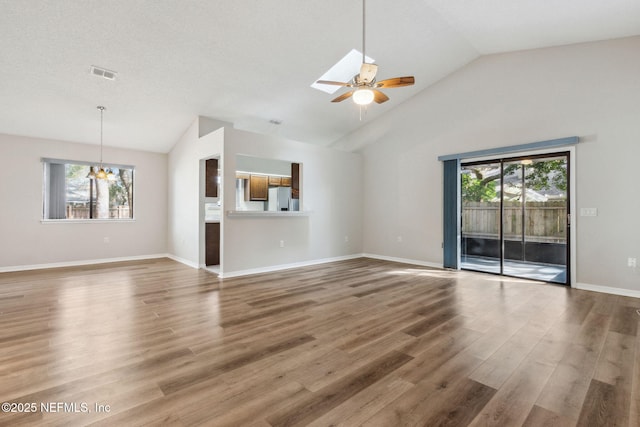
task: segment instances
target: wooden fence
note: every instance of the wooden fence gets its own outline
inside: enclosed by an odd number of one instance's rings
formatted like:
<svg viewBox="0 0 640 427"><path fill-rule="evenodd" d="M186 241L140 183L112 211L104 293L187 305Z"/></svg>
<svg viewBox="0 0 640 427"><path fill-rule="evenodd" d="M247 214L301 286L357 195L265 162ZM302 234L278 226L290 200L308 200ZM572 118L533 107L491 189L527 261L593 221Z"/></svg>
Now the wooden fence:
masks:
<svg viewBox="0 0 640 427"><path fill-rule="evenodd" d="M89 211L89 207L66 205L66 219L90 219ZM129 206L117 206L109 209L109 218L114 219L129 219L131 218ZM96 211L94 207L94 215L96 215Z"/></svg>
<svg viewBox="0 0 640 427"><path fill-rule="evenodd" d="M565 201L550 201L546 202L526 202L524 219L525 223L525 235L528 241L549 242L566 242L566 226L567 210ZM490 238L498 238L500 226L500 202L463 202L462 211L462 236ZM520 240L522 233L522 207L520 202L504 202L504 209L503 223L505 239Z"/></svg>

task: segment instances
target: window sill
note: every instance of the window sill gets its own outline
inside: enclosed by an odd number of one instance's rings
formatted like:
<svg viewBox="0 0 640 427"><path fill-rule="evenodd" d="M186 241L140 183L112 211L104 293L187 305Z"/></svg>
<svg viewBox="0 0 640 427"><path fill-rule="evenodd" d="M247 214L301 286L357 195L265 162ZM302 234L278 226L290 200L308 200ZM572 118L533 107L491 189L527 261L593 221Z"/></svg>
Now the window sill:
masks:
<svg viewBox="0 0 640 427"><path fill-rule="evenodd" d="M39 221L43 224L60 224L81 223L85 224L90 223L125 223L136 222L136 218L132 219L43 219Z"/></svg>

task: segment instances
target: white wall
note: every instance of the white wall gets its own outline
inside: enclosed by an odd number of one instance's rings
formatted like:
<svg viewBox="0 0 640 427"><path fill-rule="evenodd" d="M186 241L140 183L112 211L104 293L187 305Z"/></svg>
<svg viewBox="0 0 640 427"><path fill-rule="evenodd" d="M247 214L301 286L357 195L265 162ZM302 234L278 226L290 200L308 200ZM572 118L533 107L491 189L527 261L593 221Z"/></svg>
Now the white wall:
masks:
<svg viewBox="0 0 640 427"><path fill-rule="evenodd" d="M442 264L442 166L436 159L441 155L520 144L569 136L579 136L582 142L576 147L577 207L597 207L598 217L574 217L574 230L577 234L577 283L640 291L640 269L627 268L627 257L640 258L638 167L640 150L640 36L625 39L494 55L482 57L335 144L344 149L362 149L364 156L364 252Z"/></svg>
<svg viewBox="0 0 640 427"><path fill-rule="evenodd" d="M0 173L0 269L8 270L42 265L127 257L143 257L167 253L167 227L167 155L163 154L104 147L104 160L108 163L135 165L134 198L135 221L131 222L61 223L42 223L43 157L83 161L96 161L99 157L99 146L0 134L0 157L3 161ZM109 244L104 244L104 237L109 237Z"/></svg>
<svg viewBox="0 0 640 427"><path fill-rule="evenodd" d="M224 133L223 123L197 118L187 130L170 152L168 158L168 172L169 176L168 193L168 252L179 260L195 267L200 266L201 238L203 226L202 218L201 183L200 163L202 159L221 157ZM207 128L208 135L201 132L202 128ZM218 167L222 167L221 159ZM211 132L215 128L219 129Z"/></svg>
<svg viewBox="0 0 640 427"><path fill-rule="evenodd" d="M308 216L296 217L250 218L225 217L222 230L224 242L222 272L226 275L274 266L315 261L358 254L362 252L362 163L360 154L345 152L290 140L233 129L225 129L224 162L224 206L235 206L235 186L236 154L241 154L301 163L301 209L310 212ZM285 247L280 247L280 240L285 241Z"/></svg>
<svg viewBox="0 0 640 427"><path fill-rule="evenodd" d="M204 118L198 118L169 153L169 213L168 252L179 260L195 267L202 264L202 228L200 187L202 183L199 164L203 158L219 157L219 168L223 170L221 235L222 235L220 272L227 276L280 267L292 264L312 262L362 253L362 193L361 155L316 146L299 142L234 129L221 122L216 123L220 128L208 134L202 131ZM236 153L246 155L302 163L302 203L304 209L310 211L309 216L268 218L240 218L227 216L226 211L235 210ZM216 127L210 120L205 120L207 132ZM285 240L285 248L280 247L280 240Z"/></svg>

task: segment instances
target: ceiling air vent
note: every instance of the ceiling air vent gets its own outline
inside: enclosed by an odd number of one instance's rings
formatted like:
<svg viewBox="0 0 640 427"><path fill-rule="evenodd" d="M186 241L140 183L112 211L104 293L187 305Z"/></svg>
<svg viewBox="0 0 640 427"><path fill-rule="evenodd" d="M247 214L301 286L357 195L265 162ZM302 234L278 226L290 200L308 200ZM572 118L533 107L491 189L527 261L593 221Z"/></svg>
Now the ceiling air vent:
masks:
<svg viewBox="0 0 640 427"><path fill-rule="evenodd" d="M95 76L104 78L108 80L115 80L116 76L117 76L117 72L109 70L99 67L95 66L91 66L90 69L90 73Z"/></svg>

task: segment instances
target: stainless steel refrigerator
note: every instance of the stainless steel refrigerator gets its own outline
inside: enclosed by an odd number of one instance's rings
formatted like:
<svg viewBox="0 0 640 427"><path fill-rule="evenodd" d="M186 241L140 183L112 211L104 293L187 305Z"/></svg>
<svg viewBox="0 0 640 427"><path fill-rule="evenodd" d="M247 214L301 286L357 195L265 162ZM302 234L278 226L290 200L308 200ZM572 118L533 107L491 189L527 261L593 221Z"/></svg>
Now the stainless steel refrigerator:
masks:
<svg viewBox="0 0 640 427"><path fill-rule="evenodd" d="M273 187L269 188L268 203L268 211L286 211L290 210L291 198L291 187Z"/></svg>

